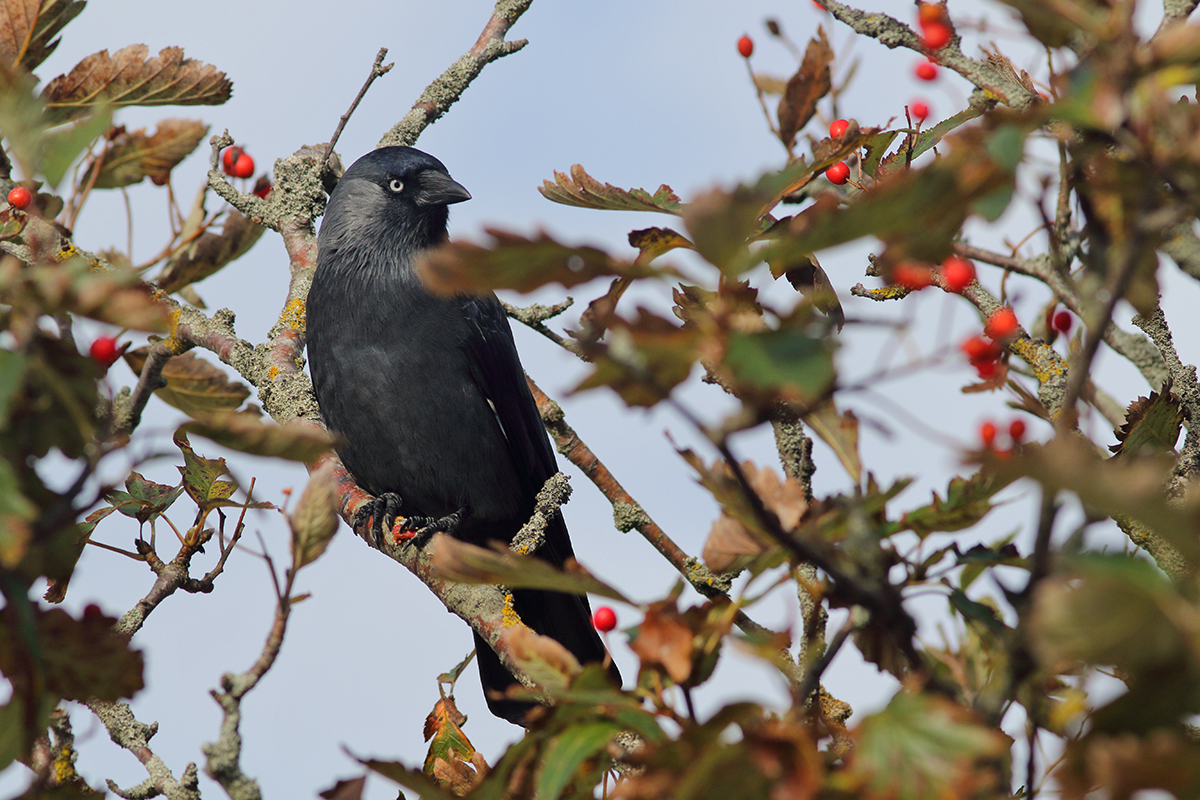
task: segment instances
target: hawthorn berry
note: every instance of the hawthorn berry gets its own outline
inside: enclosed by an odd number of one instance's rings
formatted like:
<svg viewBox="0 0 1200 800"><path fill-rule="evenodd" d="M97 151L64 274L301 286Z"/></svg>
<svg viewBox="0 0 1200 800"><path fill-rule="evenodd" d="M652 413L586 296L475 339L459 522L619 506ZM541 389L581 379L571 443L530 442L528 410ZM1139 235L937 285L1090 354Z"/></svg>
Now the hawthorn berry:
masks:
<svg viewBox="0 0 1200 800"><path fill-rule="evenodd" d="M1069 333L1072 327L1073 319L1070 312L1064 310L1055 314L1053 318L1053 325L1054 329L1065 335Z"/></svg>
<svg viewBox="0 0 1200 800"><path fill-rule="evenodd" d="M916 77L925 81L934 81L938 76L938 68L932 63L925 61L918 64L915 70Z"/></svg>
<svg viewBox="0 0 1200 800"><path fill-rule="evenodd" d="M983 360L976 362L972 362L977 372L978 377L983 380L990 380L998 373L1000 368L998 362L994 360Z"/></svg>
<svg viewBox="0 0 1200 800"><path fill-rule="evenodd" d="M973 364L978 361L994 361L999 357L1000 351L995 343L977 335L965 340L959 347Z"/></svg>
<svg viewBox="0 0 1200 800"><path fill-rule="evenodd" d="M251 177L254 173L255 166L253 158L246 153L241 147L235 146L226 149L222 155L222 166L225 173L233 177L244 178Z"/></svg>
<svg viewBox="0 0 1200 800"><path fill-rule="evenodd" d="M103 610L96 603L88 603L83 610L83 616L85 619L92 618L103 617Z"/></svg>
<svg viewBox="0 0 1200 800"><path fill-rule="evenodd" d="M738 39L737 45L737 49L740 55L744 58L749 58L752 56L754 49L754 42L748 35L744 35Z"/></svg>
<svg viewBox="0 0 1200 800"><path fill-rule="evenodd" d="M1026 425L1024 421L1020 419L1016 419L1011 422L1009 429L1009 435L1014 444L1020 443L1024 438L1026 431Z"/></svg>
<svg viewBox="0 0 1200 800"><path fill-rule="evenodd" d="M120 357L120 351L115 338L104 336L93 341L89 349L89 355L96 362L107 369Z"/></svg>
<svg viewBox="0 0 1200 800"><path fill-rule="evenodd" d="M616 612L610 607L606 606L602 606L597 608L593 615L593 622L594 626L598 631L606 633L611 631L616 628L617 621Z"/></svg>
<svg viewBox="0 0 1200 800"><path fill-rule="evenodd" d="M957 256L951 256L944 261L941 267L941 273L948 289L953 292L960 293L975 279L975 270L971 262Z"/></svg>
<svg viewBox="0 0 1200 800"><path fill-rule="evenodd" d="M1019 325L1014 311L1009 307L1004 307L992 313L985 324L984 331L987 336L993 339L1005 339L1011 337L1017 332Z"/></svg>
<svg viewBox="0 0 1200 800"><path fill-rule="evenodd" d="M993 447L997 433L996 425L990 421L982 423L979 430L980 438L985 448L991 449Z"/></svg>
<svg viewBox="0 0 1200 800"><path fill-rule="evenodd" d="M934 3L924 2L919 4L918 9L918 16L919 24L923 27L933 23L942 22L944 19L944 6Z"/></svg>
<svg viewBox="0 0 1200 800"><path fill-rule="evenodd" d="M943 22L937 21L922 26L922 43L927 50L935 51L940 49L950 42L952 36L952 32L949 26Z"/></svg>
<svg viewBox="0 0 1200 800"><path fill-rule="evenodd" d="M264 199L270 194L273 188L272 184L264 173L257 181L251 193L259 198Z"/></svg>
<svg viewBox="0 0 1200 800"><path fill-rule="evenodd" d="M929 268L909 262L902 262L894 267L892 273L893 281L897 284L910 291L918 291L932 285L932 274Z"/></svg>
<svg viewBox="0 0 1200 800"><path fill-rule="evenodd" d="M909 104L908 108L911 116L919 122L923 122L929 115L930 109L927 103L918 100Z"/></svg>
<svg viewBox="0 0 1200 800"><path fill-rule="evenodd" d="M27 187L21 186L17 186L10 190L7 196L7 202L13 207L21 210L25 210L31 205L33 198L32 192Z"/></svg>
<svg viewBox="0 0 1200 800"><path fill-rule="evenodd" d="M831 123L829 130L830 137L835 138L840 138L845 134L849 127L849 122L844 119L839 119Z"/></svg>
<svg viewBox="0 0 1200 800"><path fill-rule="evenodd" d="M846 183L850 174L850 169L847 164L843 161L830 166L825 173L829 181L837 185L842 185Z"/></svg>

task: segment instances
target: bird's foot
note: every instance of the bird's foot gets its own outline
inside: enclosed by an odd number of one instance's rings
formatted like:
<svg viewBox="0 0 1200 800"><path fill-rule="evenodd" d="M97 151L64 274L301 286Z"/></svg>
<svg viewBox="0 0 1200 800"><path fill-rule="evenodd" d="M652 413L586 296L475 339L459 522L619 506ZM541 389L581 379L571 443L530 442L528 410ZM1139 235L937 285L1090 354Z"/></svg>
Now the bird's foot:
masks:
<svg viewBox="0 0 1200 800"><path fill-rule="evenodd" d="M468 513L468 509L464 507L442 518L428 517L409 517L404 520L396 537L400 541L406 540L420 550L428 543L435 533L442 532L452 535Z"/></svg>
<svg viewBox="0 0 1200 800"><path fill-rule="evenodd" d="M355 517L355 529L359 528L369 517L372 521L371 530L371 543L377 548L382 547L385 531L391 530L400 511L402 501L398 494L389 492L375 497L360 508Z"/></svg>

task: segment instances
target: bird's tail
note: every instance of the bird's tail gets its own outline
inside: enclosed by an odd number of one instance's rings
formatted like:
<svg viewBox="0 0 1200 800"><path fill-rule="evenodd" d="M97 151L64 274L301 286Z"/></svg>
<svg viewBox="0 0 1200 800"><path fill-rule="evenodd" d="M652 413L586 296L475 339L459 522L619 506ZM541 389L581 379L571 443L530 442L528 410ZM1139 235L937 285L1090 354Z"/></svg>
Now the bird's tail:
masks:
<svg viewBox="0 0 1200 800"><path fill-rule="evenodd" d="M604 662L607 654L603 641L593 626L588 598L582 595L531 589L513 589L514 610L525 624L535 632L558 641L583 664ZM527 712L535 703L512 700L502 697L508 688L519 684L491 648L476 634L476 650L482 684L490 711L495 715L519 725ZM537 554L560 567L572 553L564 524L560 517L551 523L547 532L547 543ZM610 662L609 673L619 685L621 678L616 666Z"/></svg>

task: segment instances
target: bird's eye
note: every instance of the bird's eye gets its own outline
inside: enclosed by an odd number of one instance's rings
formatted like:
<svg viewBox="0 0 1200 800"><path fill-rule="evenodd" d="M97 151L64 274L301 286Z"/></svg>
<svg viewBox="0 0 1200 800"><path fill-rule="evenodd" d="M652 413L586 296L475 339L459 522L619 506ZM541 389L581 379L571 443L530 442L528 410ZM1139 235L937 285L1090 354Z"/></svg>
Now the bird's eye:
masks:
<svg viewBox="0 0 1200 800"><path fill-rule="evenodd" d="M403 182L397 178L392 178L388 185L389 190L395 193L399 193L403 190L404 186Z"/></svg>

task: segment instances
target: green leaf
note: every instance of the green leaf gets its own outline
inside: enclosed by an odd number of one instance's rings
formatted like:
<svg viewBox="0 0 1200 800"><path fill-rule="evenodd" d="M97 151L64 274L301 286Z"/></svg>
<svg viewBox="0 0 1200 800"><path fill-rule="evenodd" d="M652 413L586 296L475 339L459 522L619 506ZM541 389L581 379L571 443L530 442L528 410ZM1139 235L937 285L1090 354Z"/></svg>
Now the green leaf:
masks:
<svg viewBox="0 0 1200 800"><path fill-rule="evenodd" d="M0 349L0 428L6 430L14 399L24 385L27 365L27 359L24 354L6 349Z"/></svg>
<svg viewBox="0 0 1200 800"><path fill-rule="evenodd" d="M114 509L127 516L135 518L143 524L163 514L184 491L184 485L170 486L156 483L145 478L138 472L132 471L125 482L128 492L111 491L108 498Z"/></svg>
<svg viewBox="0 0 1200 800"><path fill-rule="evenodd" d="M536 557L515 555L505 548L492 550L480 547L443 535L436 535L431 545L433 570L447 579L470 584L502 584L511 588L532 588L580 594L590 593L627 603L631 602L617 590L597 578L577 563L562 570Z"/></svg>
<svg viewBox="0 0 1200 800"><path fill-rule="evenodd" d="M586 724L573 726L552 739L544 750L536 781L535 796L542 800L557 800L565 787L569 784L582 764L587 760L603 752L609 743L621 730L620 725L607 721L596 721Z"/></svg>
<svg viewBox="0 0 1200 800"><path fill-rule="evenodd" d="M854 732L856 746L848 759L847 776L862 786L862 791L850 793L863 799L890 798L897 800L922 800L935 797L958 797L955 786L969 786L979 763L1000 756L1007 749L1008 739L1001 731L978 724L968 710L942 697L904 691L895 696L883 711L865 718Z"/></svg>
<svg viewBox="0 0 1200 800"><path fill-rule="evenodd" d="M99 102L93 113L69 126L45 133L40 141L40 171L44 176L49 187L53 188L58 186L70 168L84 151L109 129L111 122L111 110L104 104Z"/></svg>
<svg viewBox="0 0 1200 800"><path fill-rule="evenodd" d="M1058 572L1040 583L1035 595L1031 627L1033 649L1044 665L1076 660L1095 665L1114 665L1139 676L1167 671L1185 662L1196 668L1195 633L1190 620L1196 609L1155 565L1143 559L1120 555L1089 554L1068 559Z"/></svg>
<svg viewBox="0 0 1200 800"><path fill-rule="evenodd" d="M965 618L981 623L994 633L1000 635L1006 632L1008 628L998 616L994 609L982 603L972 600L962 591L958 589L951 589L950 598L951 606Z"/></svg>
<svg viewBox="0 0 1200 800"><path fill-rule="evenodd" d="M991 470L981 470L969 478L955 477L949 481L945 501L935 493L930 504L906 513L897 524L896 531L909 529L922 538L936 531L957 531L971 527L985 517L993 507L990 499L1012 481L1001 479Z"/></svg>
<svg viewBox="0 0 1200 800"><path fill-rule="evenodd" d="M779 330L745 333L734 332L729 337L721 368L729 374L739 396L767 400L779 398L802 406L815 401L832 386L835 376L832 347L828 342L789 328Z"/></svg>
<svg viewBox="0 0 1200 800"><path fill-rule="evenodd" d="M177 467L183 476L184 488L200 509L204 510L221 505L220 501L228 499L237 489L236 482L219 480L222 476L230 475L224 459L207 459L196 454L189 443L186 433L182 427L174 433L173 441L182 451L185 462L184 467Z"/></svg>
<svg viewBox="0 0 1200 800"><path fill-rule="evenodd" d="M1169 380L1161 392L1152 392L1149 397L1139 397L1127 409L1125 422L1115 433L1119 443L1108 447L1114 454L1135 457L1141 455L1172 454L1180 433L1184 415L1180 404L1171 392L1171 384Z"/></svg>
<svg viewBox="0 0 1200 800"><path fill-rule="evenodd" d="M569 175L555 171L555 183L545 180L538 191L550 201L572 206L596 209L640 211L653 211L672 214L679 214L683 206L670 187L664 184L652 195L641 189L623 190L606 183L602 183L588 175L581 165L576 164L571 167Z"/></svg>

